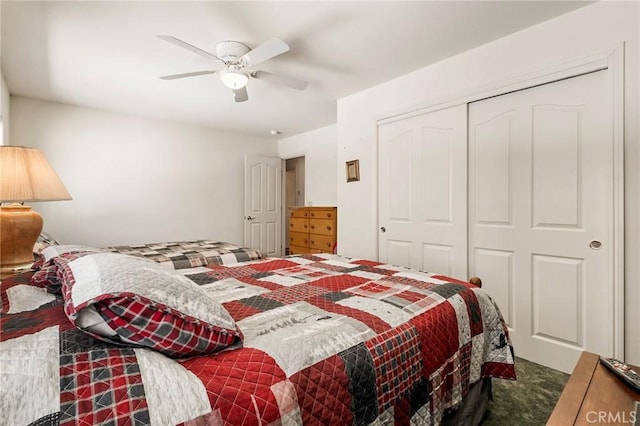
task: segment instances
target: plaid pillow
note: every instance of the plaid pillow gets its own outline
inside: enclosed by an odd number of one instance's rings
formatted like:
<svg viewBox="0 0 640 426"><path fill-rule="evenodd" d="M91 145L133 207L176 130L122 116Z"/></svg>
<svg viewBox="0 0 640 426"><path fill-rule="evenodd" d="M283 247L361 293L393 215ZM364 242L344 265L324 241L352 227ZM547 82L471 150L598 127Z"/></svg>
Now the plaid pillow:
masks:
<svg viewBox="0 0 640 426"><path fill-rule="evenodd" d="M49 234L45 232L41 232L34 246L33 252L35 256L39 256L42 251L46 248L53 245L59 245L59 243L54 237Z"/></svg>
<svg viewBox="0 0 640 426"><path fill-rule="evenodd" d="M177 272L165 268L153 262L116 253L94 253L72 260L61 267L62 289L65 302L65 313L77 327L98 339L114 343L139 345L157 350L171 357L178 357L216 352L242 339L242 335L232 318L223 306L208 297L207 293L196 284Z"/></svg>
<svg viewBox="0 0 640 426"><path fill-rule="evenodd" d="M63 254L84 251L95 251L93 252L105 251L102 249L81 245L64 245L54 244L41 246L40 251L36 253L36 248L38 244L34 248L34 255L36 259L35 263L31 266L32 270L39 270L49 266L49 262L54 258Z"/></svg>
<svg viewBox="0 0 640 426"><path fill-rule="evenodd" d="M58 256L69 253L86 252L102 252L106 250L90 246L80 245L53 245L45 248L41 252L43 260L45 263L49 261Z"/></svg>
<svg viewBox="0 0 640 426"><path fill-rule="evenodd" d="M41 288L45 288L50 294L61 294L62 279L60 275L60 268L75 259L91 254L101 252L101 249L86 246L70 245L61 246L61 245L46 247L41 254L41 258L32 268L36 270L31 279L31 284Z"/></svg>

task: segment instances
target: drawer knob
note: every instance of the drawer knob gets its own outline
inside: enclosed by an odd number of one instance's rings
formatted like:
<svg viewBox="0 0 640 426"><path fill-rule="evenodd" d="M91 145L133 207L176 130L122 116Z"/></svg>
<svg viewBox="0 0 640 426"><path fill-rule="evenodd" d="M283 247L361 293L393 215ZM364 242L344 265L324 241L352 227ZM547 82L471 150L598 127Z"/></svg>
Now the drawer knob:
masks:
<svg viewBox="0 0 640 426"><path fill-rule="evenodd" d="M327 213L327 217L330 218L331 218L331 213Z"/></svg>
<svg viewBox="0 0 640 426"><path fill-rule="evenodd" d="M327 226L327 230L330 231L331 231L331 226Z"/></svg>
<svg viewBox="0 0 640 426"><path fill-rule="evenodd" d="M315 241L313 240L311 240L311 244L315 244Z"/></svg>
<svg viewBox="0 0 640 426"><path fill-rule="evenodd" d="M310 225L310 226L311 229L315 229L315 226L314 225Z"/></svg>

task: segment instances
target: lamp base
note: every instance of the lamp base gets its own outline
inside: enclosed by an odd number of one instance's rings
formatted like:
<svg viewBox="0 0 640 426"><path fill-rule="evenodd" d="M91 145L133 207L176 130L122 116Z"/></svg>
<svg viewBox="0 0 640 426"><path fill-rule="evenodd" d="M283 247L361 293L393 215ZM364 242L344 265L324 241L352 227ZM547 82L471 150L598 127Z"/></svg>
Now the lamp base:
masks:
<svg viewBox="0 0 640 426"><path fill-rule="evenodd" d="M0 272L2 276L13 274L30 268L34 261L33 254L33 248L43 228L43 220L39 213L32 210L30 206L17 205L0 206Z"/></svg>

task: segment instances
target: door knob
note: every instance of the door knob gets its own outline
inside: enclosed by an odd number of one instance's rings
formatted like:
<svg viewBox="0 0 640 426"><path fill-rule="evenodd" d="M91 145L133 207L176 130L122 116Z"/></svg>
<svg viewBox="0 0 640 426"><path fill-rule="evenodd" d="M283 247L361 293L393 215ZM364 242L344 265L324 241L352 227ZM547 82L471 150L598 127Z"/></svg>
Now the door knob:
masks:
<svg viewBox="0 0 640 426"><path fill-rule="evenodd" d="M598 250L602 247L602 243L600 241L596 240L593 240L589 243L589 247L594 250Z"/></svg>
<svg viewBox="0 0 640 426"><path fill-rule="evenodd" d="M381 232L384 233L386 232L386 228L384 226L380 228Z"/></svg>
<svg viewBox="0 0 640 426"><path fill-rule="evenodd" d="M246 219L249 220L254 220L255 218L251 216L247 216Z"/></svg>

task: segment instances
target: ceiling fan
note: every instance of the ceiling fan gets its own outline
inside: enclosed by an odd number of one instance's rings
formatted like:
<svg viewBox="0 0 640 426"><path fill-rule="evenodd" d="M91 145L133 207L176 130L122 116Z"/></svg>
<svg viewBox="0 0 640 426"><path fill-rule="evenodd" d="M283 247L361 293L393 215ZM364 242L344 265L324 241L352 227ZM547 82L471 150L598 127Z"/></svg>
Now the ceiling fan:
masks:
<svg viewBox="0 0 640 426"><path fill-rule="evenodd" d="M249 69L289 50L289 46L282 40L274 38L253 49L240 42L234 41L222 41L216 44L215 55L172 36L159 34L159 38L175 45L189 50L206 58L222 64L222 69L197 71L186 73L170 75L159 77L164 80L170 80L218 73L223 84L233 90L235 102L243 102L248 100L246 86L250 78L263 80L271 83L288 87L299 90L304 90L309 82L295 78L263 71Z"/></svg>

